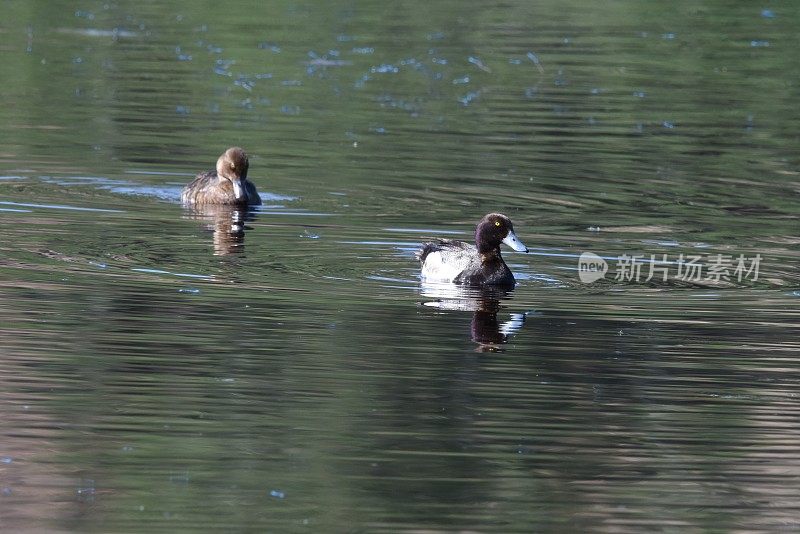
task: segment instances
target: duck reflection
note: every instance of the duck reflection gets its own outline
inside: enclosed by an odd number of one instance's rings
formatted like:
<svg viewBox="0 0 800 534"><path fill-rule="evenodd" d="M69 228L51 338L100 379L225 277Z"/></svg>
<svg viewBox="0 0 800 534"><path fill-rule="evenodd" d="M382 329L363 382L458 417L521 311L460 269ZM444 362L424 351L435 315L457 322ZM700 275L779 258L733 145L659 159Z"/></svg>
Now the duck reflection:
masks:
<svg viewBox="0 0 800 534"><path fill-rule="evenodd" d="M246 206L214 204L189 206L185 208L185 217L191 219L204 222L206 229L210 230L213 234L214 255L220 256L244 252L244 238L247 227L245 223L256 219L256 213L253 209Z"/></svg>
<svg viewBox="0 0 800 534"><path fill-rule="evenodd" d="M508 320L502 321L498 319L498 315L502 308L501 301L511 299L513 290L490 287L474 288L450 284L435 284L423 283L421 289L421 296L432 299L422 303L426 306L444 310L471 311L473 315L470 325L470 337L477 345L476 350L480 352L492 352L503 351L502 346L508 342L512 335L518 332L531 312L511 313Z"/></svg>

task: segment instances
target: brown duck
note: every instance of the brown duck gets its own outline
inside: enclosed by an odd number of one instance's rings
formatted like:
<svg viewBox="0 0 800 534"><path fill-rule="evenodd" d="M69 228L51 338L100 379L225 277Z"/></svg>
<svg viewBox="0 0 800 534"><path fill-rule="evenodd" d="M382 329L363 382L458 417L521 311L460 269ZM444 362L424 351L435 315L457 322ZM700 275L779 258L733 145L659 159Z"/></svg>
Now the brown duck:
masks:
<svg viewBox="0 0 800 534"><path fill-rule="evenodd" d="M181 201L188 205L218 204L229 205L258 205L262 203L253 183L247 180L247 174L249 166L248 158L244 150L238 147L231 147L220 156L216 164L216 169L198 174L196 178L183 189L181 196Z"/></svg>

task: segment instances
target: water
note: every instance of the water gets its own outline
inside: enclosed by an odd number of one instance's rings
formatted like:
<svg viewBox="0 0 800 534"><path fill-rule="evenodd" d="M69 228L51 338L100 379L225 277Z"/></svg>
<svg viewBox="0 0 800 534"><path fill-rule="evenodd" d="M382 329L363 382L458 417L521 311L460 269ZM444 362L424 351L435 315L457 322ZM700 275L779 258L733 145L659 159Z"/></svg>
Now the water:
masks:
<svg viewBox="0 0 800 534"><path fill-rule="evenodd" d="M0 128L0 384L0 525L12 531L499 531L796 530L800 471L798 415L798 161L796 153L797 8L789 3L726 5L554 2L274 2L268 6L234 1L220 11L195 3L11 2L3 3ZM414 250L430 236L470 239L476 221L490 210L507 213L532 254L503 253L520 283L511 292L484 292L420 285ZM231 145L245 146L264 206L250 212L182 209L177 202L181 187ZM605 278L586 285L579 280L578 257L588 251L609 264ZM698 257L703 277L678 279L680 257ZM731 261L726 276L707 276L718 254ZM641 271L626 270L622 257L641 256ZM734 273L739 256L751 272Z"/></svg>

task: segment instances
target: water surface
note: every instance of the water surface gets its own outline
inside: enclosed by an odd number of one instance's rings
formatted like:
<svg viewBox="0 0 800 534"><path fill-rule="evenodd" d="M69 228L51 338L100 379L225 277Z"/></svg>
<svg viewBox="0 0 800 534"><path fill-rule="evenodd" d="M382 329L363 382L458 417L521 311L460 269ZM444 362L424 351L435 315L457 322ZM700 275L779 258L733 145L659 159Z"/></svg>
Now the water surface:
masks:
<svg viewBox="0 0 800 534"><path fill-rule="evenodd" d="M798 12L793 4L526 2L229 2L223 10L197 3L10 2L3 3L0 129L0 407L0 524L13 531L529 531L786 530L797 529L800 452L797 426L800 179L796 151ZM512 292L483 292L420 284L414 250L432 236L470 240L476 222L490 210L507 213L532 254L502 252L520 282ZM231 144L244 146L265 205L249 212L182 209L180 188ZM577 259L588 251L610 264L605 280L581 283ZM687 280L676 276L679 258L699 257L704 276ZM758 272L736 277L735 260L758 257ZM641 258L641 278L625 277L621 257ZM707 276L717 256L731 261L729 272Z"/></svg>

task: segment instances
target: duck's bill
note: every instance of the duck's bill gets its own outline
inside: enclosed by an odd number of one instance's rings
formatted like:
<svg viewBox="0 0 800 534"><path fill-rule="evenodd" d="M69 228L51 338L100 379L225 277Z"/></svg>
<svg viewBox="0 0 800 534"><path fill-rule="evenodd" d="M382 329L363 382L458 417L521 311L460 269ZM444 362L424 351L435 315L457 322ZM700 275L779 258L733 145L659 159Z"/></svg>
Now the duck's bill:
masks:
<svg viewBox="0 0 800 534"><path fill-rule="evenodd" d="M520 252L528 253L528 248L518 239L513 231L509 231L508 235L501 241L510 247L514 250Z"/></svg>
<svg viewBox="0 0 800 534"><path fill-rule="evenodd" d="M231 181L234 191L234 196L237 201L242 201L245 197L245 193L242 182L239 180L233 179Z"/></svg>

